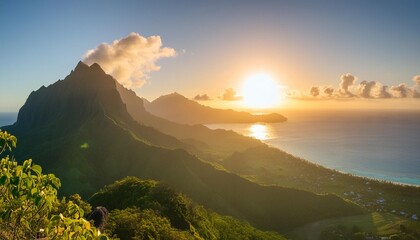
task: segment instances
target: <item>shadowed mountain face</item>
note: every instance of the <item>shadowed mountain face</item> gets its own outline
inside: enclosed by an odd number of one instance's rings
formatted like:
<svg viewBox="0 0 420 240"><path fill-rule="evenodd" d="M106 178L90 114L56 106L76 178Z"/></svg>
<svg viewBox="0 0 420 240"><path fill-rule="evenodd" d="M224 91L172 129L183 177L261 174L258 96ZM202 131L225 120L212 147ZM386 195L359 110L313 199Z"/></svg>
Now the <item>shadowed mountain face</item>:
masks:
<svg viewBox="0 0 420 240"><path fill-rule="evenodd" d="M200 124L223 123L243 123L266 122L283 122L287 120L285 117L279 114L275 113L259 115L255 115L245 112L240 112L232 110L217 109L202 105L195 101L188 99L177 93L174 93L162 96L158 98L150 103L145 104L146 110L155 115L176 122L186 124Z"/></svg>
<svg viewBox="0 0 420 240"><path fill-rule="evenodd" d="M38 163L45 167L45 171L56 173L63 183L63 195L78 192L87 197L103 186L128 175L135 176L145 179L156 179L186 194L199 203L220 213L245 219L261 228L282 231L309 222L326 218L360 213L361 209L333 195L321 196L298 190L276 187L263 187L228 172L219 170L188 153L196 151L194 147L152 128L140 124L130 116L120 96L114 79L103 72L97 63L89 67L80 62L75 70L67 77L47 87L43 87L31 94L19 113L17 123L4 129L18 136L19 142L15 157L21 160L30 156Z"/></svg>

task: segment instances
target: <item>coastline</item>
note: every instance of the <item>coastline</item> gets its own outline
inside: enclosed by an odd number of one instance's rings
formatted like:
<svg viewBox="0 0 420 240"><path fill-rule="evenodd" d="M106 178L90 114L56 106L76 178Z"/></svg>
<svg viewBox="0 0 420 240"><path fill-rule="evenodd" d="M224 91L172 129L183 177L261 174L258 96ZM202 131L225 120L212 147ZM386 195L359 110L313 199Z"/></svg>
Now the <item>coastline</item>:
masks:
<svg viewBox="0 0 420 240"><path fill-rule="evenodd" d="M265 133L256 134L252 132L252 124L205 124L211 129L221 128L227 130L232 130L244 136L256 138L268 145L314 164L343 173L379 181L388 182L400 185L413 186L420 187L419 164L415 157L417 152L413 147L412 153L408 152L406 146L402 149L395 145L389 146L390 142L394 145L392 137L395 134L399 134L400 129L394 130L391 125L387 122L384 128L392 128L387 132L383 133L376 128L372 133L362 128L356 134L353 128L347 126L350 130L345 129L350 136L335 134L334 126L329 126L321 128L314 133L307 133L311 136L302 135L304 131L313 125L318 126L323 123L323 118L312 119L308 125L301 117L296 122L296 118L292 117L287 123L271 124L266 123L258 124ZM403 118L404 123L398 124L398 128L407 127L407 118ZM402 136L396 136L397 139L395 144L405 144L397 140ZM362 120L360 123L356 122L357 127L362 126L364 122ZM375 141L375 138L385 139L384 142ZM374 122L378 120L378 116L376 116L370 121ZM313 136L319 133L326 134L319 136ZM359 138L362 138L364 142L359 143ZM380 154L385 154L382 160ZM301 131L297 135L294 131ZM409 128L406 132L414 130ZM389 115L396 118L399 116L391 115ZM353 144L359 144L358 148ZM364 159L372 159L371 162ZM386 133L386 137L382 136ZM341 153L347 151L349 153ZM359 134L364 134L360 137ZM336 129L340 131L343 129ZM350 144L352 148L348 146Z"/></svg>

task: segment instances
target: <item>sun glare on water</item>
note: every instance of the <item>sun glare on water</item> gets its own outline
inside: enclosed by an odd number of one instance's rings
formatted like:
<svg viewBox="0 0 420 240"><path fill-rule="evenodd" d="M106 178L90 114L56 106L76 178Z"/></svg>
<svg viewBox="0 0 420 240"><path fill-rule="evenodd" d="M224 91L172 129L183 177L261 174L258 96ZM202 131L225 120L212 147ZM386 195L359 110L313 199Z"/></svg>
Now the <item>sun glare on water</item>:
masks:
<svg viewBox="0 0 420 240"><path fill-rule="evenodd" d="M279 104L280 99L279 86L275 80L268 74L264 73L258 73L248 77L245 81L243 85L242 91L241 93L243 97L243 103L246 107L262 109L263 108L269 108L274 107Z"/></svg>
<svg viewBox="0 0 420 240"><path fill-rule="evenodd" d="M257 139L262 140L266 140L269 138L269 134L268 130L266 126L261 124L253 124L249 129L250 133L249 137L250 136Z"/></svg>

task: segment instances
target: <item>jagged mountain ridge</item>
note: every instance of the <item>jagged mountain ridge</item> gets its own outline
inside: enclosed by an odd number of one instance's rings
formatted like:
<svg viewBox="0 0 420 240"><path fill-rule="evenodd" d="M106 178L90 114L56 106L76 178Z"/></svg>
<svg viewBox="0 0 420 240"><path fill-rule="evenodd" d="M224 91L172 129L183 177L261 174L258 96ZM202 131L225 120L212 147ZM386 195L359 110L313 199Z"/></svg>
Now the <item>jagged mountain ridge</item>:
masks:
<svg viewBox="0 0 420 240"><path fill-rule="evenodd" d="M99 65L95 64L89 67L80 62L75 70L63 80L32 93L20 111L17 123L4 129L18 136L19 142L15 158L20 159L30 156L44 167L46 171L55 173L63 180L64 194L77 192L87 196L103 186L128 175L136 176L145 179L154 179L159 180L186 194L199 203L220 213L244 219L261 228L282 231L309 222L326 218L360 213L361 209L333 195L321 196L303 191L277 187L264 187L248 181L234 174L218 170L184 150L192 147L175 138L140 124L131 118L116 88L115 80L103 72Z"/></svg>
<svg viewBox="0 0 420 240"><path fill-rule="evenodd" d="M43 86L37 91L32 92L23 106L19 111L17 120L13 127L22 130L38 130L46 127L49 131L58 130L60 134L65 134L81 126L87 121L99 116L111 119L117 123L134 129L136 133L145 141L155 145L171 148L183 148L188 147L175 138L161 133L152 128L140 125L134 121L127 111L125 105L121 100L119 93L115 89L115 80L104 72L98 64L94 64L89 67L82 62L79 62L75 69L63 80L61 80L47 87Z"/></svg>

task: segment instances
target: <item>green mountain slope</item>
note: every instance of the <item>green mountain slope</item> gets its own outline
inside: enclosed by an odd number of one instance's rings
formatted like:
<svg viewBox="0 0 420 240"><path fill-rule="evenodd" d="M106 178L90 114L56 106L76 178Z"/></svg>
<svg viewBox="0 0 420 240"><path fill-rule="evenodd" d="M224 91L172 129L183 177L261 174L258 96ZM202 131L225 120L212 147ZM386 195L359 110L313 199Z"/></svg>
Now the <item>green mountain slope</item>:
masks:
<svg viewBox="0 0 420 240"><path fill-rule="evenodd" d="M350 215L360 213L360 208L332 195L323 196L287 188L261 186L230 173L218 170L189 153L185 149L195 150L191 146L149 127L143 126L131 118L116 88L115 80L100 69L99 65L95 64L90 67L80 63L66 79L32 93L20 111L15 124L4 129L16 135L20 141L15 155L20 159L30 156L45 167L46 171L53 172L63 181L63 194L78 192L85 196L90 195L102 186L128 175L148 179L158 180L186 194L198 203L210 208L219 213L243 219L260 228L281 231L310 222L326 218Z"/></svg>
<svg viewBox="0 0 420 240"><path fill-rule="evenodd" d="M248 223L229 217L222 216L218 214L208 210L197 204L187 197L158 182L150 180L144 181L134 177L127 177L103 188L92 196L88 201L95 206L104 206L110 210L121 209L117 211L111 211L111 218L110 225L118 225L113 222L121 222L121 219L126 219L136 214L135 208L142 211L152 210L154 214L169 220L171 227L182 232L190 238L215 239L286 239L281 236L272 232L264 232L251 227ZM119 233L118 237L128 239L129 235L135 235L134 231L130 232L126 224L124 232L124 227L110 227L113 233ZM117 214L121 215L128 212L130 216L112 216ZM135 226L132 228L137 228L140 226ZM131 210L123 210L128 208Z"/></svg>
<svg viewBox="0 0 420 240"><path fill-rule="evenodd" d="M186 124L199 124L222 123L242 123L265 122L283 122L287 120L285 117L279 114L275 113L259 115L255 115L245 112L240 112L229 109L230 110L221 109L217 109L202 105L195 101L188 99L177 93L171 93L173 94L164 95L145 105L147 111L148 111L154 115L176 122Z"/></svg>

